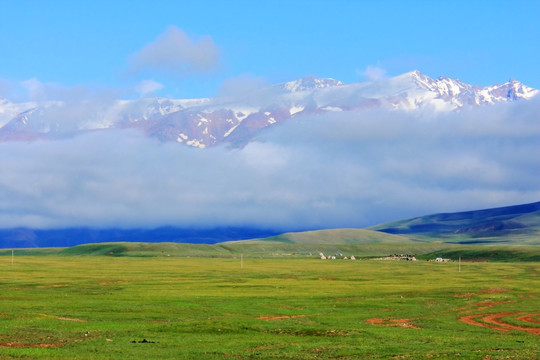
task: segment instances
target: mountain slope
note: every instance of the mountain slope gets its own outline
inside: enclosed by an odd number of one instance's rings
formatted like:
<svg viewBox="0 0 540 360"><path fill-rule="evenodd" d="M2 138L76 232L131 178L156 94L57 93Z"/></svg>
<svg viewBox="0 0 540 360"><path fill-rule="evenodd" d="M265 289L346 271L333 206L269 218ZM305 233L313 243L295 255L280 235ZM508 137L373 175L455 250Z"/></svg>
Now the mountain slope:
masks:
<svg viewBox="0 0 540 360"><path fill-rule="evenodd" d="M405 235L412 238L424 240L435 238L447 242L453 242L466 244L479 243L494 243L533 244L540 245L540 202L534 203L481 210L452 213L443 213L401 220L378 225L368 228L372 230L393 234Z"/></svg>

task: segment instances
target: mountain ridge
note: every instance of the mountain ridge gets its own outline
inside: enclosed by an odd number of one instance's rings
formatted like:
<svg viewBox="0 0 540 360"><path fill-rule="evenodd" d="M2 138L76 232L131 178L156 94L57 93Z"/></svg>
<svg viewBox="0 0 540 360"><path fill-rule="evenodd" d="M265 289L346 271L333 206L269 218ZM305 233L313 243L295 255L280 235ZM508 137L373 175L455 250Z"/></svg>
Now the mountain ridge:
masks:
<svg viewBox="0 0 540 360"><path fill-rule="evenodd" d="M467 84L459 80L441 76L436 80L416 70L397 76L373 81L347 84L334 79L309 76L300 79L262 88L240 96L192 99L148 98L133 100L117 100L100 103L83 100L73 102L51 101L39 103L16 103L0 98L0 141L23 141L44 139L53 140L72 136L90 131L104 131L110 129L138 129L148 136L153 137L165 142L170 141L193 147L204 148L241 139L249 139L261 129L275 125L297 116L308 116L331 112L354 112L359 114L366 109L379 108L390 110L414 111L425 108L431 108L438 112L459 111L465 108L483 106L532 98L539 92L513 79L508 82L485 87Z"/></svg>

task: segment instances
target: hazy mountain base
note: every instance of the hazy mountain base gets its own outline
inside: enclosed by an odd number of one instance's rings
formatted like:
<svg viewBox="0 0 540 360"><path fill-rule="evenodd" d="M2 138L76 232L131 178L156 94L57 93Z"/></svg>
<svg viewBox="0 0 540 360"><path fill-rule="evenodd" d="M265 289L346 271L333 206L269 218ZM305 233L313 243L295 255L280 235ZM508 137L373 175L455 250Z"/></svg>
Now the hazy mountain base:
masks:
<svg viewBox="0 0 540 360"><path fill-rule="evenodd" d="M213 244L226 241L257 238L280 234L283 231L243 227L219 227L202 229L192 228L180 228L171 226L152 229L101 229L85 227L58 229L32 229L28 228L0 229L0 248L60 247L68 247L88 243L119 242L131 241L136 242L177 242L201 244Z"/></svg>

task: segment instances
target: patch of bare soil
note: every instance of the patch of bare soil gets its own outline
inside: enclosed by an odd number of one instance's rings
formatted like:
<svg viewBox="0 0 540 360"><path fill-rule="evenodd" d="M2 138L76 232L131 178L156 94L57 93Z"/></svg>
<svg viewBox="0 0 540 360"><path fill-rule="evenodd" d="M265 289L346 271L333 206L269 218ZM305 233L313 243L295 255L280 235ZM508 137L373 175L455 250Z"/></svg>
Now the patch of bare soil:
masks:
<svg viewBox="0 0 540 360"><path fill-rule="evenodd" d="M257 318L260 320L279 320L284 319L297 318L306 317L309 315L284 315L282 316L261 316Z"/></svg>
<svg viewBox="0 0 540 360"><path fill-rule="evenodd" d="M125 283L126 281L119 280L117 281L108 281L100 282L99 285L108 285L120 283Z"/></svg>
<svg viewBox="0 0 540 360"><path fill-rule="evenodd" d="M513 316L520 313L512 312L498 312L500 313L480 314L476 314L463 316L459 320L465 323L492 329L494 330L503 331L515 330L524 331L530 333L534 335L540 335L540 328L534 327L527 327L511 324L500 319L506 317ZM523 319L526 319L530 316L535 317L540 314L529 314L516 318L519 320L529 322ZM476 320L480 318L481 322Z"/></svg>
<svg viewBox="0 0 540 360"><path fill-rule="evenodd" d="M410 328L415 329L419 329L419 327L415 325L411 322L413 320L411 319L391 319L373 318L372 318L364 320L368 323L372 325L382 326L395 327Z"/></svg>
<svg viewBox="0 0 540 360"><path fill-rule="evenodd" d="M529 314L518 317L516 319L524 322L535 323L540 324L540 313L536 313L538 314Z"/></svg>
<svg viewBox="0 0 540 360"><path fill-rule="evenodd" d="M494 313L471 314L462 316L458 320L471 325L479 326L499 331L504 331L515 330L524 331L534 335L540 335L540 327L531 327L516 325L503 320L503 318L513 317L522 322L540 324L540 313L530 314L525 314L522 312L498 312ZM497 306L498 305L517 302L515 300L509 300L505 301L484 301L474 304L475 309L464 310L469 307L460 308L462 314L476 311L480 311ZM469 297L473 295L486 294L491 294L511 291L512 290L501 288L491 288L475 293L471 293L459 294L453 295L459 297ZM522 315L516 317L516 315L520 314ZM521 298L524 296L518 296Z"/></svg>
<svg viewBox="0 0 540 360"><path fill-rule="evenodd" d="M0 347L21 348L43 348L58 347L64 345L62 344L52 343L32 344L24 344L12 342L9 342L5 343L0 343Z"/></svg>
<svg viewBox="0 0 540 360"><path fill-rule="evenodd" d="M61 320L67 321L80 322L87 322L87 320L79 319L75 318L71 318L65 317L56 316L55 318Z"/></svg>
<svg viewBox="0 0 540 360"><path fill-rule="evenodd" d="M510 300L506 301L501 301L497 302L491 301L486 301L480 302L476 304L477 308L476 310L477 310L481 311L494 306L507 303L512 303L517 301L514 300Z"/></svg>
<svg viewBox="0 0 540 360"><path fill-rule="evenodd" d="M475 295L490 294L501 293L505 292L509 292L513 291L511 289L501 288L489 288L484 290L476 292L470 292L458 294L454 294L454 297L471 297Z"/></svg>
<svg viewBox="0 0 540 360"><path fill-rule="evenodd" d="M37 287L39 288L54 288L67 287L70 285L68 284L54 284L50 285L41 285Z"/></svg>
<svg viewBox="0 0 540 360"><path fill-rule="evenodd" d="M528 323L540 323L539 319L540 314L525 314L522 312L498 312L494 313L471 314L462 316L458 320L468 324L488 328L493 330L502 331L516 330L523 331L536 335L540 335L540 327L531 327L516 325L503 320L503 318L513 317L520 321ZM484 301L474 304L475 308L466 310L469 307L460 308L462 314L476 311L480 311L497 306L498 305L517 302L515 300L509 300L505 301ZM459 294L453 295L459 297L469 297L473 295L499 293L512 291L511 290L502 288L491 288L475 293L471 293ZM522 314L520 316L516 317L514 316L519 314Z"/></svg>

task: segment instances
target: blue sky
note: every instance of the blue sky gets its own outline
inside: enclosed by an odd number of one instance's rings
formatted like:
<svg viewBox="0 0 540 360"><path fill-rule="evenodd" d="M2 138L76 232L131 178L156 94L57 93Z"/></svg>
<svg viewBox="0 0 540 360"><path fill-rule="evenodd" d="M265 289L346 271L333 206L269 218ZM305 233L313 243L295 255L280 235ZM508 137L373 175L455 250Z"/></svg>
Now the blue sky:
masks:
<svg viewBox="0 0 540 360"><path fill-rule="evenodd" d="M41 82L67 87L79 85L120 90L125 97L136 96L133 90L142 81L154 81L156 95L181 98L213 96L218 93L221 85L226 79L247 76L270 83L284 82L308 75L336 78L347 83L366 80L365 72L368 67L380 68L389 77L416 69L432 77L444 75L477 85L487 85L504 82L513 77L534 88L540 88L540 29L538 25L540 2L536 1L407 1L200 1L191 3L175 1L98 1L88 2L60 1L3 1L0 25L0 78L4 85L0 87L0 96L9 97L18 83L34 78ZM185 35L189 44L206 43L214 53L213 61L203 68L187 66L181 71L163 66L134 65L142 50L157 41L169 29L175 29Z"/></svg>

